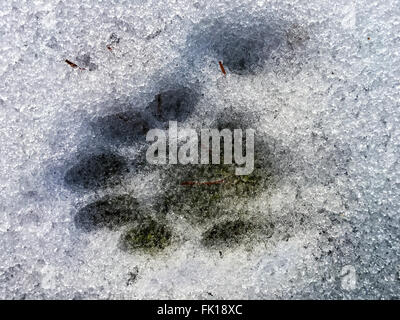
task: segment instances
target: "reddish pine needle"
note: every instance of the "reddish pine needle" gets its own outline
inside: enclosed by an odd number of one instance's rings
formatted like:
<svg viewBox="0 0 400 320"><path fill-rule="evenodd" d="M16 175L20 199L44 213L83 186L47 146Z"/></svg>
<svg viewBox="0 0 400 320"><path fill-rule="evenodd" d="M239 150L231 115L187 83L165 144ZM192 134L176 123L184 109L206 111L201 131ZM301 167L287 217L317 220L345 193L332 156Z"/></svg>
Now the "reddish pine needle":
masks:
<svg viewBox="0 0 400 320"><path fill-rule="evenodd" d="M64 61L73 68L76 69L74 68L79 68L79 70L85 70L87 69L83 68L80 67L76 64L67 59Z"/></svg>
<svg viewBox="0 0 400 320"><path fill-rule="evenodd" d="M68 60L65 60L65 62L71 66L72 68L76 68L79 66L74 63Z"/></svg>
<svg viewBox="0 0 400 320"><path fill-rule="evenodd" d="M196 183L197 182L189 181L184 181L186 182L182 182L181 185L195 185Z"/></svg>
<svg viewBox="0 0 400 320"><path fill-rule="evenodd" d="M226 72L223 65L221 61L219 61L219 64L221 71L224 75L225 76L226 76Z"/></svg>

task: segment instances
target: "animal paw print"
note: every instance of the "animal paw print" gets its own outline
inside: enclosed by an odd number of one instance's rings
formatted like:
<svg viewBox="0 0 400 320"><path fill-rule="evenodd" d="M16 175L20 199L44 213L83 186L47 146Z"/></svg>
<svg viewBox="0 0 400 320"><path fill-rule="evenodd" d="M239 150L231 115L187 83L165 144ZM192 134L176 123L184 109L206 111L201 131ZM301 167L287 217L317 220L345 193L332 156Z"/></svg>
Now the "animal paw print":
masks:
<svg viewBox="0 0 400 320"><path fill-rule="evenodd" d="M265 219L250 214L248 208L253 198L273 185L278 172L267 146L258 143L261 152L256 152L255 169L249 176L235 176L235 165L219 164L185 166L181 165L167 165L161 168L163 194L156 199L156 203L152 209L142 207L133 194L107 195L81 208L75 216L75 225L83 231L90 232L101 229L117 230L122 227L129 226L120 240L120 248L129 252L138 250L150 253L158 252L171 245L174 239L174 227L168 218L173 214L202 230L201 243L204 247L219 249L230 247L255 239L264 240L272 236L274 229L274 224ZM106 186L112 188L118 185L121 178L129 171L128 160L112 153L103 153L85 156L65 174L65 181L69 186L83 190L96 190ZM107 123L99 133L117 143L142 139L149 127L140 121L142 130L136 130L119 126L117 131L114 124ZM181 99L169 99L171 93L169 91L164 101L173 101L173 104L163 104L161 110L167 109L165 113L154 113L146 116L157 118L166 121L171 119L171 114L178 119L182 111L175 110L189 110L187 104L190 99L183 103ZM242 115L236 117L234 121L226 121L227 115L216 124L218 128L238 128L243 127ZM125 118L127 123L137 123L139 118ZM147 112L154 110L153 102L144 111ZM127 137L123 136L127 132L140 134ZM114 115L112 119L121 118ZM99 122L103 123L103 118Z"/></svg>
<svg viewBox="0 0 400 320"><path fill-rule="evenodd" d="M148 253L160 252L180 240L171 216L178 217L202 232L200 242L202 246L211 249L231 248L241 244L254 241L267 241L275 231L274 222L261 209L257 211L252 206L253 202L260 194L272 188L280 175L279 164L283 159L269 147L277 143L271 139L266 143L263 139L256 139L254 172L247 176L235 176L235 165L220 164L198 165L168 165L152 169L161 171L162 194L149 206L141 205L135 195L129 193L113 195L109 194L79 209L74 219L76 227L85 232L90 232L100 229L116 230L127 227L120 239L120 248L128 252L141 251ZM194 111L200 96L197 90L183 86L162 91L141 111L129 110L101 117L92 122L91 126L95 137L102 146L101 150L78 157L78 161L65 173L65 183L72 189L81 191L112 190L120 185L125 176L134 169L139 174L150 168L144 159L145 149L138 147L140 158L133 163L117 153L119 147L144 146L146 134L151 128L166 128L169 121L184 122ZM254 74L273 49L279 46L280 38L269 29L264 29L250 37L245 31L223 29L211 38L210 48L221 59L229 72L239 75ZM215 128L242 129L250 128L252 123L250 115L231 112L221 114L214 119Z"/></svg>

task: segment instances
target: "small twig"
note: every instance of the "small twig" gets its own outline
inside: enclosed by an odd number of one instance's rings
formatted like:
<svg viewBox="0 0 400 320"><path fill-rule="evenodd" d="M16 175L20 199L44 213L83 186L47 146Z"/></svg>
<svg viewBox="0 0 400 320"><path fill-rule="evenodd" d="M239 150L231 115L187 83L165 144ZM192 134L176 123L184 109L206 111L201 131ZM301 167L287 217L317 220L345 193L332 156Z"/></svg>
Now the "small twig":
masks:
<svg viewBox="0 0 400 320"><path fill-rule="evenodd" d="M223 65L221 61L219 61L219 64L221 71L224 75L225 76L226 76L226 72Z"/></svg>
<svg viewBox="0 0 400 320"><path fill-rule="evenodd" d="M78 68L80 70L85 70L87 69L83 68L80 67L76 64L67 59L64 61L73 68L75 69Z"/></svg>

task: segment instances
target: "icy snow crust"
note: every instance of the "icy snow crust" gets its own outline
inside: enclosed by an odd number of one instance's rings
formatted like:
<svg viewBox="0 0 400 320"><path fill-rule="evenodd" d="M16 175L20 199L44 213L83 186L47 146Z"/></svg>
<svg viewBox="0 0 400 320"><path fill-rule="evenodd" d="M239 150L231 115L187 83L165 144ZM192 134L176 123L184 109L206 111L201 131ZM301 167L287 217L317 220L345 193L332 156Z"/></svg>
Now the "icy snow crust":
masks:
<svg viewBox="0 0 400 320"><path fill-rule="evenodd" d="M400 3L396 1L135 1L71 1L3 1L0 6L0 110L1 165L0 170L0 298L14 299L31 298L125 298L400 298L399 219L399 81ZM219 190L228 196L216 205L209 218L202 220L192 191L182 192L178 184L187 168L156 168L146 166L143 160L143 122L164 128L166 119L178 117L180 127L210 126L233 121L254 129L260 141L255 147L262 160L254 188ZM139 222L141 212L151 215L147 228L155 221L159 246L153 250L120 244L130 225ZM123 195L134 198L113 198L113 205L125 208L115 221L100 219L91 208L99 201ZM188 107L181 113L173 111L154 121L154 112L159 93L167 103L180 96ZM224 232L228 226L247 231L231 245L227 245ZM217 61L223 61L227 75L221 73ZM84 70L67 65L66 58ZM128 213L131 207L137 208L135 217ZM243 219L238 225L225 221ZM100 214L110 210L100 206ZM355 272L349 281L349 269ZM131 239L142 239L131 233ZM253 226L260 221L263 228Z"/></svg>

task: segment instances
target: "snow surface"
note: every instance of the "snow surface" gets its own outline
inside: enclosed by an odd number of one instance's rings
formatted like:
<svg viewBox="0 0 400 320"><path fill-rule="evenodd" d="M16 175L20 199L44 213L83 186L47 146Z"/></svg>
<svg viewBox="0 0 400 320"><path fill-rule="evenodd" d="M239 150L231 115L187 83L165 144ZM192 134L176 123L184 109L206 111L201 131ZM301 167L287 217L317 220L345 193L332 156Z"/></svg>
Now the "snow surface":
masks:
<svg viewBox="0 0 400 320"><path fill-rule="evenodd" d="M167 1L20 0L0 2L0 147L0 298L13 299L34 298L101 299L158 298L249 298L253 299L300 298L400 298L400 162L400 99L400 2L395 0L328 1L324 0L270 1L241 0L209 1ZM144 110L161 90L190 88L198 101L192 114L182 122L182 126L213 121L217 115L226 115L237 111L247 115L258 135L276 143L273 152L279 155L280 176L274 187L251 200L251 207L274 220L276 231L270 241L218 251L205 248L199 243L197 227L177 218L175 228L181 239L157 255L122 251L118 244L123 229L83 232L73 222L79 208L104 195L130 191L143 203L150 203L155 193L165 188L157 171L130 171L121 183L99 190L74 191L65 184L65 176L79 156L91 154L106 146L132 162L140 153L140 144L127 145L120 141L103 141L91 124L97 119L120 111ZM247 63L242 69L234 60L242 53ZM227 75L221 73L217 61L224 61ZM83 69L68 66L66 59ZM348 281L350 271L354 284Z"/></svg>

